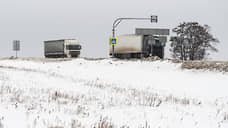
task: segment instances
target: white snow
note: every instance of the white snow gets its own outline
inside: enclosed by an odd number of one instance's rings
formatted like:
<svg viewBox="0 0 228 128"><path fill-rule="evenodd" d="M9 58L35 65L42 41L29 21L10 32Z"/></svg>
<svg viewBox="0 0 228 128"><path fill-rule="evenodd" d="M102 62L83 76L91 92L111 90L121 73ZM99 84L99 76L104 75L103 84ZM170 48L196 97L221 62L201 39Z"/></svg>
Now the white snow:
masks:
<svg viewBox="0 0 228 128"><path fill-rule="evenodd" d="M136 128L146 127L155 128L224 128L228 127L228 73L215 72L199 70L183 70L180 68L181 64L177 64L167 61L124 61L107 59L94 61L82 59L76 59L68 61L49 61L25 60L21 59L13 60L6 60L0 60L0 128L13 128L17 127L24 128L55 128L59 127L68 128L81 128L103 128L99 125L105 124L106 127L111 126L115 128L125 127Z"/></svg>

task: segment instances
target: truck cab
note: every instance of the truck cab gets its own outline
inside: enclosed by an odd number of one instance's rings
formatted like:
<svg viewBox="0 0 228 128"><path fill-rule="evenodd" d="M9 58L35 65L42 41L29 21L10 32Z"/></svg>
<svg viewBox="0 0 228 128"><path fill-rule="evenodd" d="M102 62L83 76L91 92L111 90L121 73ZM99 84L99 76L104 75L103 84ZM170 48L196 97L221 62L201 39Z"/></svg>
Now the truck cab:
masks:
<svg viewBox="0 0 228 128"><path fill-rule="evenodd" d="M65 57L71 58L72 57L78 57L80 55L80 51L82 47L80 47L82 46L74 41L69 41L64 44L65 45L64 48L65 53Z"/></svg>
<svg viewBox="0 0 228 128"><path fill-rule="evenodd" d="M156 36L148 35L144 35L143 48L144 54L145 54L144 56L146 57L157 56L162 59L164 58L164 48L166 43L165 42L167 41L166 37Z"/></svg>

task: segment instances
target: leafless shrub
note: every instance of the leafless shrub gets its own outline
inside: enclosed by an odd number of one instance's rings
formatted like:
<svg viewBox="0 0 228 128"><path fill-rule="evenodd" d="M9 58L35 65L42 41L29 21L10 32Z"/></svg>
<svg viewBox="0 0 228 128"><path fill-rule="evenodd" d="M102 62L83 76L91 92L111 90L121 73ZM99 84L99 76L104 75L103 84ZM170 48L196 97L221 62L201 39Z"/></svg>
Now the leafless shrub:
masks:
<svg viewBox="0 0 228 128"><path fill-rule="evenodd" d="M127 90L123 88L113 87L112 90L118 93L125 93L126 91Z"/></svg>
<svg viewBox="0 0 228 128"><path fill-rule="evenodd" d="M195 105L201 105L202 103L200 100L192 98L193 99L189 98L185 98L187 97L181 98L175 97L172 95L167 96L164 100L165 102L169 102L177 104L188 105L192 105L190 104Z"/></svg>
<svg viewBox="0 0 228 128"><path fill-rule="evenodd" d="M150 107L159 107L162 102L160 98L159 99L158 95L149 95L149 97L147 97L147 101L148 101Z"/></svg>
<svg viewBox="0 0 228 128"><path fill-rule="evenodd" d="M77 121L79 120L74 120L74 118L71 122L71 128L84 128L86 127L82 126L81 122Z"/></svg>
<svg viewBox="0 0 228 128"><path fill-rule="evenodd" d="M198 69L206 70L215 71L228 72L228 62L224 62L212 61L187 61L183 62L183 63L181 68L184 69L195 69L200 70Z"/></svg>
<svg viewBox="0 0 228 128"><path fill-rule="evenodd" d="M190 104L190 100L186 98L182 98L184 99L180 99L180 103L185 105L189 105Z"/></svg>
<svg viewBox="0 0 228 128"><path fill-rule="evenodd" d="M61 98L70 100L76 103L80 100L79 99L78 97L71 96L68 94L62 93L58 91L55 91L51 96L52 100L53 100L57 101L58 100L57 99ZM59 101L58 102L61 104L65 104L68 102L66 101L61 101L63 102Z"/></svg>
<svg viewBox="0 0 228 128"><path fill-rule="evenodd" d="M113 122L106 117L105 118L101 117L100 118L99 122L94 125L93 124L91 128L131 128L127 125L124 125L120 126L116 127L118 126L114 126ZM137 126L139 128L153 128L148 124L147 120L144 124Z"/></svg>
<svg viewBox="0 0 228 128"><path fill-rule="evenodd" d="M162 102L162 101L157 94L149 93L142 93L139 95L141 95L139 99L138 100L140 105L154 107L159 107Z"/></svg>
<svg viewBox="0 0 228 128"><path fill-rule="evenodd" d="M146 120L145 124L144 124L138 128L151 128L147 121Z"/></svg>
<svg viewBox="0 0 228 128"><path fill-rule="evenodd" d="M111 122L112 121L107 118L109 117L102 117L101 115L99 122L92 126L92 128L114 128L114 124Z"/></svg>
<svg viewBox="0 0 228 128"><path fill-rule="evenodd" d="M12 97L10 99L11 102L23 103L24 101L24 99L22 97L23 92L20 90L16 90L15 88L11 89L13 90L12 95Z"/></svg>

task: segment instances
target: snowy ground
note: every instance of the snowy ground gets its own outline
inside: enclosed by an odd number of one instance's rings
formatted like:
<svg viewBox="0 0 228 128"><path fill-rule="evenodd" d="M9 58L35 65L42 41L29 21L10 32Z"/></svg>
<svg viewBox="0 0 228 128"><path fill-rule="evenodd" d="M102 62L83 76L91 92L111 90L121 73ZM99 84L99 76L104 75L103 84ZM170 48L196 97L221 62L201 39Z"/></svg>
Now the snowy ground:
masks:
<svg viewBox="0 0 228 128"><path fill-rule="evenodd" d="M124 61L107 59L101 60L92 60L78 59L65 61L23 60L22 59L16 60L2 59L0 62L0 128L81 128L138 128L228 128L228 73L217 72L198 70L181 70L181 64L166 61Z"/></svg>

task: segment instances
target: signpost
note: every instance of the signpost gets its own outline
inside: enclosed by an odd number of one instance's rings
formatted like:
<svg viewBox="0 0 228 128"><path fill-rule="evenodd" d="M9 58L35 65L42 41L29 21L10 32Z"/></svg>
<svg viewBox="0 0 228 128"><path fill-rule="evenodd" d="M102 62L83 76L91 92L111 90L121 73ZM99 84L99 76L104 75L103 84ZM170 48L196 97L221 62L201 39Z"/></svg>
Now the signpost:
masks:
<svg viewBox="0 0 228 128"><path fill-rule="evenodd" d="M114 21L112 30L113 34L111 40L110 38L110 45L112 45L112 56L114 59L114 46L117 45L117 40L115 36L115 28L120 24L122 20L150 20L152 24L153 22L157 23L158 21L158 16L154 15L153 15L149 18L118 18ZM112 38L114 40L111 41ZM113 41L114 44L111 43ZM116 43L114 43L115 41Z"/></svg>
<svg viewBox="0 0 228 128"><path fill-rule="evenodd" d="M20 41L18 40L14 40L13 43L13 49L16 53L16 59L17 57L17 52L20 51Z"/></svg>

